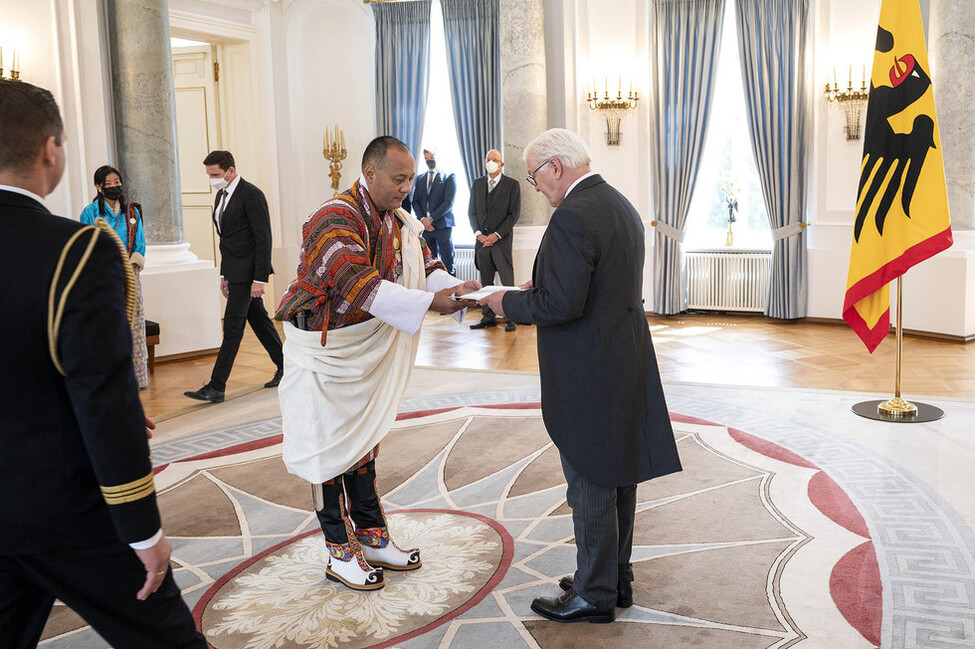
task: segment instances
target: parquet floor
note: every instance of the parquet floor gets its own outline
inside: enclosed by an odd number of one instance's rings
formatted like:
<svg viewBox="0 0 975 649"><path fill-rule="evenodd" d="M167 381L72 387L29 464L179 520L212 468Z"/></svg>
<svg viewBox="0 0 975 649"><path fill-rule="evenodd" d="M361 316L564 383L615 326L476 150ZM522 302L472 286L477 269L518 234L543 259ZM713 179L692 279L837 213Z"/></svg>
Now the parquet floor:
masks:
<svg viewBox="0 0 975 649"><path fill-rule="evenodd" d="M877 393L877 399L893 395L895 338L891 335L871 356L848 327L839 324L799 323L785 324L754 315L696 314L648 319L664 381L695 382L734 385L819 388ZM451 318L429 315L424 324L417 364L423 366L461 369L538 371L534 327L520 326L513 332L505 332L502 326L472 332L467 326L480 316L475 311L461 327ZM975 398L975 346L905 336L901 392L907 397L918 395ZM186 390L197 389L208 380L215 355L186 361L158 364L148 388L142 391L143 404L149 417L168 417L187 408L202 407L181 394ZM271 377L275 367L248 328L228 384L229 396L258 387Z"/></svg>

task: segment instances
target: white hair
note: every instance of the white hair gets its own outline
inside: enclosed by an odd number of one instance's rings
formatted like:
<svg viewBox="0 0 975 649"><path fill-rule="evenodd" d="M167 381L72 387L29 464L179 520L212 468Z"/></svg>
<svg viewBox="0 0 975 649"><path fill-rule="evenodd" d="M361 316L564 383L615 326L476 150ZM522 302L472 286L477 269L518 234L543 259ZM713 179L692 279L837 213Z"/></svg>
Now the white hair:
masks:
<svg viewBox="0 0 975 649"><path fill-rule="evenodd" d="M591 152L585 141L573 132L562 128L555 128L544 132L529 143L524 150L524 156L526 163L530 156L538 160L555 158L559 160L565 168L572 169L587 167L591 164Z"/></svg>

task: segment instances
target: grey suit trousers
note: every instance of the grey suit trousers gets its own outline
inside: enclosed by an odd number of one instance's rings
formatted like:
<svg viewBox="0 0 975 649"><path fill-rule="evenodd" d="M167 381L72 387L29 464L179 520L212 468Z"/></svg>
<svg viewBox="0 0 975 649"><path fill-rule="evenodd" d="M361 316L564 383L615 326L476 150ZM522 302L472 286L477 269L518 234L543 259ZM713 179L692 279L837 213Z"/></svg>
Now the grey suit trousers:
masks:
<svg viewBox="0 0 975 649"><path fill-rule="evenodd" d="M514 286L513 264L510 258L510 251L506 251L499 245L487 247L476 243L475 248L476 261L480 274L482 286L494 285L495 274L500 277L501 286ZM490 320L495 319L496 315L488 305L482 305L482 319Z"/></svg>
<svg viewBox="0 0 975 649"><path fill-rule="evenodd" d="M578 473L560 453L563 470L568 484L567 502L571 509L577 550L577 567L574 576L574 591L585 600L600 609L615 609L617 597L617 582L633 580L631 558L636 502L636 485L611 488L598 485Z"/></svg>

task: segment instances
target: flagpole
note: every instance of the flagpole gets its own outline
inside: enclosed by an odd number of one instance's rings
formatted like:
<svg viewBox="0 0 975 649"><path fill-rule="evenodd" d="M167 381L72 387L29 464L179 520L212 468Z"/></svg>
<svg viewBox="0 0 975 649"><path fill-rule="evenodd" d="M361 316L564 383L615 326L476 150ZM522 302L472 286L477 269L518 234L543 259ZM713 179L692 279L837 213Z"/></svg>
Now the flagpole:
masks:
<svg viewBox="0 0 975 649"><path fill-rule="evenodd" d="M903 296L902 283L902 277L897 277L897 303L895 335L896 339L895 360L895 396L891 399L885 401L879 400L870 400L857 403L852 406L853 412L859 416L878 421L905 423L918 423L934 421L944 416L944 411L937 407L926 403L914 403L908 402L901 398L901 379L903 332L902 318L903 314L902 300Z"/></svg>
<svg viewBox="0 0 975 649"><path fill-rule="evenodd" d="M895 394L893 398L878 405L878 411L882 414L892 418L897 418L917 414L917 407L901 398L901 377L903 334L902 316L903 312L903 303L902 276L898 276L896 280L897 286L896 344L895 353Z"/></svg>

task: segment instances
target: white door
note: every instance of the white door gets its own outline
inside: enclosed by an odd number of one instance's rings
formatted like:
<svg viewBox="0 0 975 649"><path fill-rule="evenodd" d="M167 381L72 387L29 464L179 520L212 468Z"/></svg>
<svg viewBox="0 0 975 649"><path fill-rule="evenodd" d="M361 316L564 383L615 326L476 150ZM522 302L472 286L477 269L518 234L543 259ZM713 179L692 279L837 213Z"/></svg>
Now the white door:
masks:
<svg viewBox="0 0 975 649"><path fill-rule="evenodd" d="M180 180L182 191L182 217L185 239L190 245L190 250L202 259L212 260L219 268L218 240L211 218L214 196L204 169L203 160L211 150L219 148L215 83L212 47L208 45L173 48L173 62Z"/></svg>

